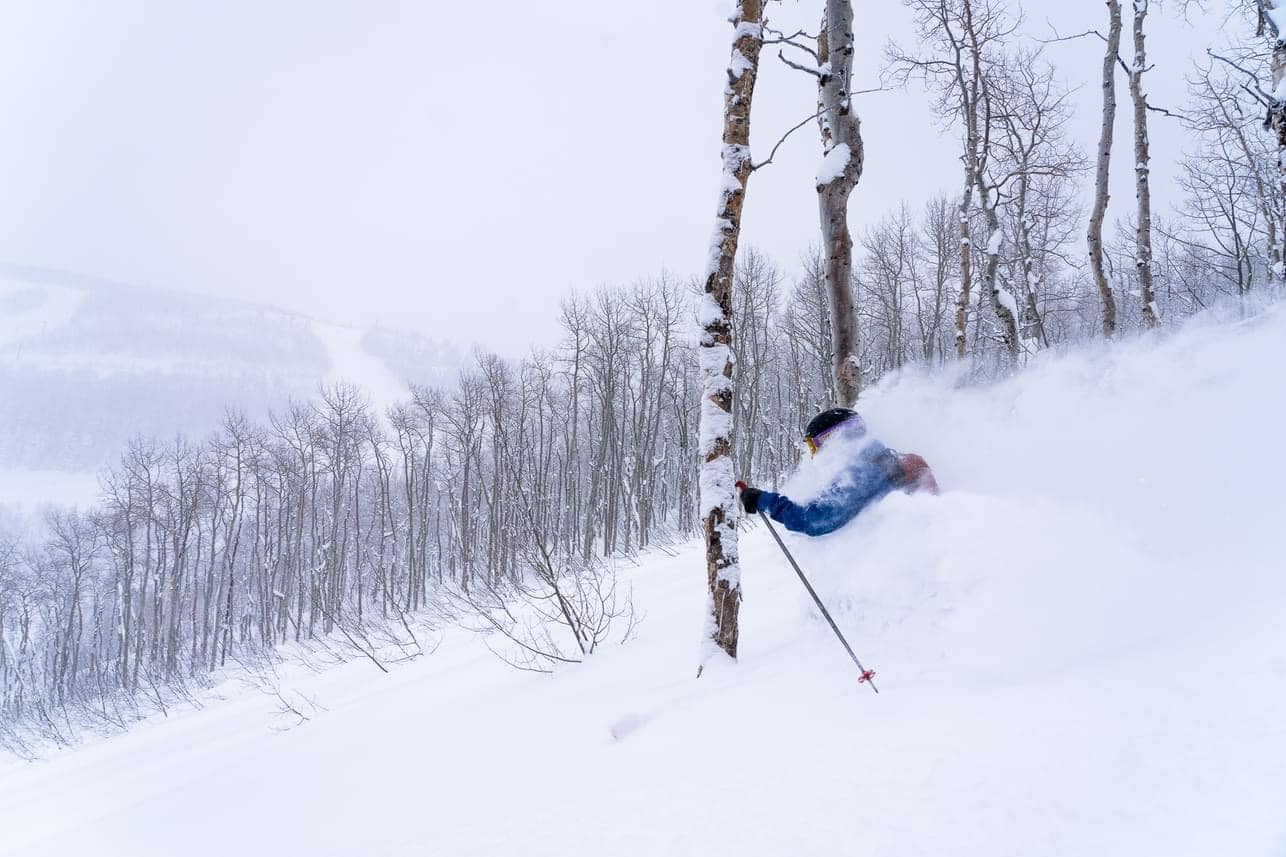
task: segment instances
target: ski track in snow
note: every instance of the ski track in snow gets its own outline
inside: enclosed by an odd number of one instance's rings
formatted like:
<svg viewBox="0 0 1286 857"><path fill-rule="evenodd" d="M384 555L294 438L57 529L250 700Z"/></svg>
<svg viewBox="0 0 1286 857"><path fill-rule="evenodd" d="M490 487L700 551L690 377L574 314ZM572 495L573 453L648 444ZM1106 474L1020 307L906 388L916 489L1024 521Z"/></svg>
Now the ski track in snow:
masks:
<svg viewBox="0 0 1286 857"><path fill-rule="evenodd" d="M0 302L14 299L26 292L38 293L40 299L31 305L0 311L0 369L10 367L27 358L23 354L23 340L44 335L68 322L87 298L88 292L83 289L23 281L19 279L2 279L0 283ZM18 520L44 503L84 507L93 503L98 493L97 475L93 473L17 467L0 467L0 515L9 514Z"/></svg>
<svg viewBox="0 0 1286 857"><path fill-rule="evenodd" d="M0 281L0 301L13 298L29 290L42 294L38 304L14 310L6 310L0 314L0 363L16 360L19 354L15 345L24 339L42 335L68 322L88 296L87 290L68 287L6 279Z"/></svg>
<svg viewBox="0 0 1286 857"><path fill-rule="evenodd" d="M345 382L354 384L368 397L377 411L381 413L389 406L410 399L409 386L394 374L383 361L366 350L361 343L365 330L313 320L310 324L313 333L322 341L330 358L331 368L326 380L329 383Z"/></svg>
<svg viewBox="0 0 1286 857"><path fill-rule="evenodd" d="M635 640L549 678L511 671L464 631L450 628L436 652L384 675L363 659L324 672L282 671L282 688L324 706L302 725L280 732L275 698L230 685L202 711L181 710L33 764L0 760L0 855L200 856L229 854L384 855L978 855L1279 856L1286 853L1286 666L1280 524L1286 461L1279 439L1286 403L1281 361L1286 348L1286 311L1233 326L1192 326L1180 335L1053 359L996 388L952 391L949 379L905 379L870 392L864 410L874 432L900 448L925 453L944 483L942 497L894 495L832 537L787 540L864 663L878 671L879 697L865 687L763 527L748 528L741 539L744 597L740 662L713 662L700 680L693 678L705 599L702 547L648 556L628 576L645 617Z"/></svg>

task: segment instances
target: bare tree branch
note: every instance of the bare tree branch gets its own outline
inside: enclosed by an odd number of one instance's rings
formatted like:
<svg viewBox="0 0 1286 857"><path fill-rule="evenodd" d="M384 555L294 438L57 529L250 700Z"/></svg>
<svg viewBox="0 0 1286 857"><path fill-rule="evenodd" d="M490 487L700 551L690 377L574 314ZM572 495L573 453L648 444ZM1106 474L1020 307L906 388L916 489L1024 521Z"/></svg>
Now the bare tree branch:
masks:
<svg viewBox="0 0 1286 857"><path fill-rule="evenodd" d="M769 156L766 160L752 165L752 171L757 170L772 163L776 153L781 146L789 137L809 123L814 121L825 112L821 110L802 120L783 134L773 146Z"/></svg>

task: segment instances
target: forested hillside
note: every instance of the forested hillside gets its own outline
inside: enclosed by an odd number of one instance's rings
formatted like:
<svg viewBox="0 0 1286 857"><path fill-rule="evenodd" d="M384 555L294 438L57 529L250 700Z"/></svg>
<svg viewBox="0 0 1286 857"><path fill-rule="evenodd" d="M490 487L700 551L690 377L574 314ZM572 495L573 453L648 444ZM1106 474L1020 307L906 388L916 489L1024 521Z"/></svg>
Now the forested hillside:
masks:
<svg viewBox="0 0 1286 857"><path fill-rule="evenodd" d="M881 690L870 692L761 524L742 528L743 617L739 664L715 661L693 680L705 585L700 542L643 551L600 572L632 606L592 658L545 675L513 670L487 648L523 665L524 644L556 642L578 659L570 627L555 621L532 625L548 635L515 639L433 610L396 624L401 646L385 633L357 634L355 576L340 605L349 634L324 635L320 600L316 640L290 643L269 667L234 630L232 652L244 662L215 673L216 684L138 726L33 763L0 760L0 855L201 855L292 850L310 854L658 854L906 854L1017 855L1278 853L1283 834L1286 678L1279 646L1285 600L1275 519L1286 460L1273 452L1286 395L1280 371L1286 321L1280 309L1244 319L1201 318L1173 335L1048 360L1004 382L956 388L950 377L909 377L871 389L864 410L875 433L923 452L940 475L943 495L892 496L845 529L819 540L787 535L789 545ZM715 767L706 749L713 731L738 749ZM366 570L368 617L384 603L373 563ZM728 825L709 824L710 788L725 797ZM178 664L189 667L189 616L180 616ZM70 717L87 716L72 701L93 672L83 666L67 697ZM520 619L547 601L514 597L508 607ZM141 681L164 673L145 645ZM447 588L430 579L429 598L441 604ZM51 707L57 729L68 729L61 707ZM238 589L233 610L254 608ZM247 521L240 556L252 552ZM787 489L818 476L806 469ZM479 573L471 591L488 592Z"/></svg>
<svg viewBox="0 0 1286 857"><path fill-rule="evenodd" d="M1280 527L1286 326L1286 0L1028 0L718 0L715 12L664 0L649 11L571 0L538 10L511 4L122 6L109 12L26 9L0 37L0 107L12 120L0 154L16 211L1 211L0 337L0 848L26 854L628 854L1277 854L1286 842ZM54 270L83 261L149 286ZM694 205L689 159L709 174Z"/></svg>

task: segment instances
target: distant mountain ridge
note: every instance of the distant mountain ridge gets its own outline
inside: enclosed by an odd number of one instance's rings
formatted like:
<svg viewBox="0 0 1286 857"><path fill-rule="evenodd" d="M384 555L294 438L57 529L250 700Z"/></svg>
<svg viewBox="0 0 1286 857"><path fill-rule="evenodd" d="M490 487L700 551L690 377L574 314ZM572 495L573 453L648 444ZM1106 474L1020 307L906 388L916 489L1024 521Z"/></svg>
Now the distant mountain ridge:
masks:
<svg viewBox="0 0 1286 857"><path fill-rule="evenodd" d="M452 382L464 362L461 349L417 334L383 328L365 330L320 321L267 305L127 284L96 277L0 262L0 481L6 469L93 471L115 460L130 437L142 434L166 439L180 433L199 436L214 428L230 408L258 417L289 400L313 396L322 383L344 380L358 384L378 408L408 395L408 383L433 385Z"/></svg>

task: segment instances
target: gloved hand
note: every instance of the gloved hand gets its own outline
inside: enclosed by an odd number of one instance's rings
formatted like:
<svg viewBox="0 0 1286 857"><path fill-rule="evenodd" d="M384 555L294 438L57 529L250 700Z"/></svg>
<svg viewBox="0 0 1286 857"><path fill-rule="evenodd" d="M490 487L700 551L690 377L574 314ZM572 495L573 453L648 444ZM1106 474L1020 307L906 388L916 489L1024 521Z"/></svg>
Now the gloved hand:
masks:
<svg viewBox="0 0 1286 857"><path fill-rule="evenodd" d="M763 491L750 487L744 481L739 481L734 485L740 491L740 499L744 510L749 514L756 514L758 510L758 503Z"/></svg>

